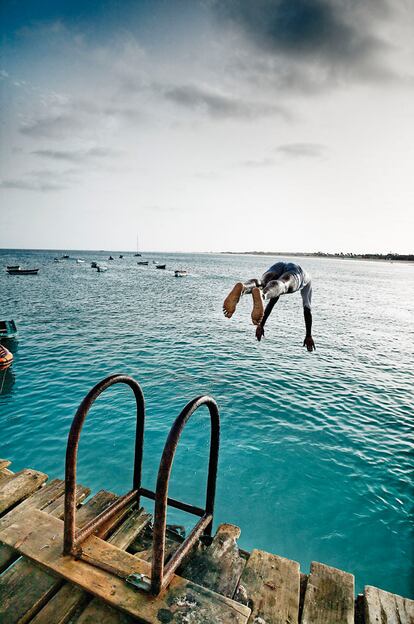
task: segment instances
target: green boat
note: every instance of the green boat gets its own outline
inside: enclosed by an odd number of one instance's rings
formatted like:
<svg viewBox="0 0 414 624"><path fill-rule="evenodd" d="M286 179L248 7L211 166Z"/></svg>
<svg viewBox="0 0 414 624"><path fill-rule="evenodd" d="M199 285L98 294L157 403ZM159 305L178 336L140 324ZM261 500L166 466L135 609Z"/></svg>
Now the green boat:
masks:
<svg viewBox="0 0 414 624"><path fill-rule="evenodd" d="M0 338L13 338L16 336L17 332L17 328L15 323L13 319L9 321L0 321Z"/></svg>

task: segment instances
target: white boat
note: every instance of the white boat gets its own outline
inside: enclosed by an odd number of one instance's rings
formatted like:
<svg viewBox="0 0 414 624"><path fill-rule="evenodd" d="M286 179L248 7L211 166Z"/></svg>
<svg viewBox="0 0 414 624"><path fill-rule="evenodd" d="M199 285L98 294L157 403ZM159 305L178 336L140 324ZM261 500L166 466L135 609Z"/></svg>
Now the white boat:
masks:
<svg viewBox="0 0 414 624"><path fill-rule="evenodd" d="M77 265L78 264L82 264L86 262L85 261L84 259L80 259L80 258L76 260Z"/></svg>
<svg viewBox="0 0 414 624"><path fill-rule="evenodd" d="M174 276L177 277L183 277L188 275L187 271L183 269L178 269L174 271Z"/></svg>
<svg viewBox="0 0 414 624"><path fill-rule="evenodd" d="M108 268L106 265L97 265L97 272L105 272L109 269Z"/></svg>

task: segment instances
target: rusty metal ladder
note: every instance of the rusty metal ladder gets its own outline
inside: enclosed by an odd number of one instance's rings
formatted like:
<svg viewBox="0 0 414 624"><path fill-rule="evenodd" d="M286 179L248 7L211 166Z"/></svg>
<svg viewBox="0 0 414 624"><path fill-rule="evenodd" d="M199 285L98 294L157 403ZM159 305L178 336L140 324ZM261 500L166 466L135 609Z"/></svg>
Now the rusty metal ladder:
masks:
<svg viewBox="0 0 414 624"><path fill-rule="evenodd" d="M220 433L220 423L218 407L214 399L208 396L200 396L189 402L176 419L167 438L160 461L155 492L142 487L141 482L144 438L145 406L143 393L139 384L132 377L117 374L107 377L92 388L82 401L74 417L68 437L66 456L65 479L65 501L63 553L82 560L82 543L93 533L122 509L135 502L139 507L141 495L155 501L153 532L153 554L150 581L130 582L156 596L167 586L177 568L201 535L211 535L213 520ZM136 426L133 486L131 490L119 498L109 507L81 529L76 529L76 473L78 448L81 430L89 409L101 393L111 386L120 383L127 384L133 391L136 403ZM176 449L182 432L187 422L196 410L204 405L209 409L211 426L209 461L205 508L200 508L168 497L169 480ZM168 562L164 566L167 510L168 505L199 517L199 521Z"/></svg>

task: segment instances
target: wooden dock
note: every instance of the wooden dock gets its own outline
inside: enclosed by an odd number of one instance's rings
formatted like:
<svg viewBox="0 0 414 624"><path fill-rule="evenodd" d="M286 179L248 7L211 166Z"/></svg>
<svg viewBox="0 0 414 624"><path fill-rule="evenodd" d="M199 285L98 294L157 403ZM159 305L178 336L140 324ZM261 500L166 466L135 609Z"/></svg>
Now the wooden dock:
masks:
<svg viewBox="0 0 414 624"><path fill-rule="evenodd" d="M259 550L248 553L237 547L240 528L229 524L221 524L213 538L203 538L184 561L170 587L157 597L149 597L118 578L112 581L108 571L97 571L94 578L93 595L81 588L89 565L81 561L81 570L87 570L78 578L73 570L57 569L53 574L31 550L31 544L42 535L40 524L46 517L46 526L61 527L64 510L64 482L57 479L49 481L46 474L28 468L13 474L8 460L0 460L0 624L64 624L131 624L135 622L172 624L414 624L414 601L370 586L365 587L364 593L354 598L354 575L317 562L312 562L309 574L301 573L299 563ZM148 570L152 555L152 527L150 514L132 505L121 511L99 530L99 538L130 555L127 559L131 569ZM88 488L78 485L76 493L78 527L84 525L108 507L117 497L112 493L102 490L84 502L90 493ZM176 551L183 539L180 531L170 527L167 532L166 549L167 560ZM46 561L55 546L53 533L49 542L40 547ZM18 526L18 517L31 519L33 528L24 530ZM94 540L100 541L92 536L89 550L93 555ZM68 582L65 578L76 578L75 582Z"/></svg>

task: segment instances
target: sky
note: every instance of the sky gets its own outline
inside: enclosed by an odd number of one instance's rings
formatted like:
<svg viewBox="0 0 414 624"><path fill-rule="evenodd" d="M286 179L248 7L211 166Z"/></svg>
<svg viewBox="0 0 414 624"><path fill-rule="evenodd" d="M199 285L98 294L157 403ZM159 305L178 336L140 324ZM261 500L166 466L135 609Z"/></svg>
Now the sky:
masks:
<svg viewBox="0 0 414 624"><path fill-rule="evenodd" d="M414 6L413 0L107 0L85 2L76 0L2 0L0 7L0 248L23 248L135 250L138 238L141 251L296 251L413 253L414 207Z"/></svg>

